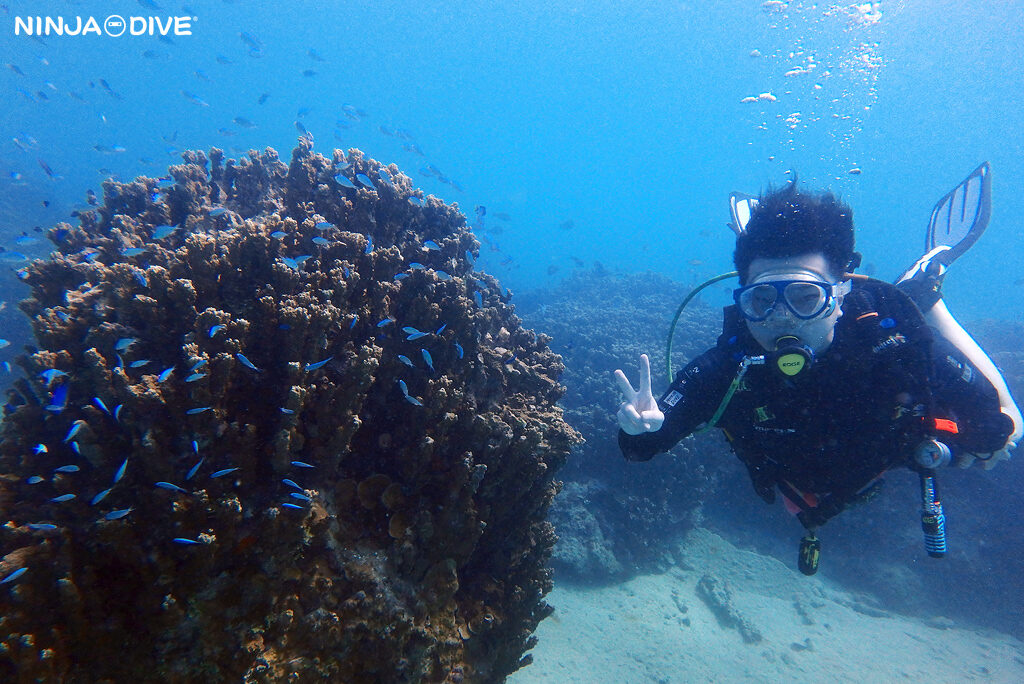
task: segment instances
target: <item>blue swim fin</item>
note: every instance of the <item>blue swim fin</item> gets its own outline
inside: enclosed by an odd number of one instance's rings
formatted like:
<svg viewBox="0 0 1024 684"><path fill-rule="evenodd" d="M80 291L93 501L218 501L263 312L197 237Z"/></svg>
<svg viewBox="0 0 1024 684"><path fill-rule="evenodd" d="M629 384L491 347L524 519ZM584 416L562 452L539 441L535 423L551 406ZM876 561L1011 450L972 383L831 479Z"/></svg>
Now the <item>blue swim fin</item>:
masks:
<svg viewBox="0 0 1024 684"><path fill-rule="evenodd" d="M991 214L991 173L989 163L985 161L959 184L937 202L931 213L926 235L925 252L896 282L908 281L921 273L927 272L940 277L949 266L975 243L987 227Z"/></svg>
<svg viewBox="0 0 1024 684"><path fill-rule="evenodd" d="M758 201L756 197L738 192L732 192L729 197L731 215L733 220L727 224L737 236L742 234Z"/></svg>

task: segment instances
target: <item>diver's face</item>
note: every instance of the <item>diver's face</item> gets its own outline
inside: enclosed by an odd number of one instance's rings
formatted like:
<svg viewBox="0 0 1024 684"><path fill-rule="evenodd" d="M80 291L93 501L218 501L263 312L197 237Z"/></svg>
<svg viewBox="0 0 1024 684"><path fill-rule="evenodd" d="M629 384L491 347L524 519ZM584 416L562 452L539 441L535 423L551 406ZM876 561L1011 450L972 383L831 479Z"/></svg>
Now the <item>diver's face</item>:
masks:
<svg viewBox="0 0 1024 684"><path fill-rule="evenodd" d="M777 339L792 334L817 354L825 351L834 339L835 326L842 313L841 307L842 301L840 296L833 307L828 307L821 315L811 319L799 319L781 301L774 306L767 318L761 321L746 321L749 330L757 342L767 351L775 351ZM822 282L831 284L837 282L842 274L831 273L826 258L818 252L799 256L780 258L756 258L749 265L747 285L774 281L801 280Z"/></svg>

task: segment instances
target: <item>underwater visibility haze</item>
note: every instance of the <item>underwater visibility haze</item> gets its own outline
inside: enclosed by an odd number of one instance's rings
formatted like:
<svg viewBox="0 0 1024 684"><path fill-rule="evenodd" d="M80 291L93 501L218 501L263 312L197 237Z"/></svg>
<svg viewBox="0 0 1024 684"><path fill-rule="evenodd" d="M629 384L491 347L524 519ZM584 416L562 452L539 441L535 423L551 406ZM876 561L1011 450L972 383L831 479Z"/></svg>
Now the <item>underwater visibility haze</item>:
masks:
<svg viewBox="0 0 1024 684"><path fill-rule="evenodd" d="M986 234L950 271L942 291L950 310L987 350L1018 398L1024 390L1024 244L1015 205L1024 180L1019 48L1024 4L910 0L857 3L744 0L717 2L343 2L215 0L7 1L0 5L3 105L0 126L0 386L6 393L0 451L0 674L3 681L504 681L724 681L908 676L1013 681L1024 668L1023 538L1016 517L1024 476L1016 458L994 469L942 473L951 552L939 561L924 556L913 478L896 475L881 497L832 524L819 577L795 573L794 520L779 506L765 508L719 436L701 435L650 464L625 464L616 443L614 371L651 354L656 394L665 389L663 348L675 308L693 287L732 268L729 193L758 194L796 177L807 190L830 190L853 208L861 272L890 282L921 255L931 207L980 163L991 164L993 210ZM714 343L735 281L710 286L681 316L675 337L675 369ZM629 634L659 632L680 649L633 646ZM862 646L876 652L855 664L833 653ZM964 650L913 650L932 639L958 642ZM601 662L630 662L629 675Z"/></svg>

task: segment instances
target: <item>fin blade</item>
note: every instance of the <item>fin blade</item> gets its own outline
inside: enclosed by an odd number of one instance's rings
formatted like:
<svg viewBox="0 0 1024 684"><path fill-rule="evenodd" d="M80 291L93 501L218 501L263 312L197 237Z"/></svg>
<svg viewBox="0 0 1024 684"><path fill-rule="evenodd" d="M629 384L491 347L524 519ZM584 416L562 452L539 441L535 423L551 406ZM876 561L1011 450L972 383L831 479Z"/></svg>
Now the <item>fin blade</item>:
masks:
<svg viewBox="0 0 1024 684"><path fill-rule="evenodd" d="M932 252L937 247L950 247L937 256L943 265L948 266L971 247L986 229L991 213L991 174L989 162L983 162L958 185L937 202L930 217L926 238L926 253Z"/></svg>
<svg viewBox="0 0 1024 684"><path fill-rule="evenodd" d="M739 236L745 231L746 225L750 218L754 208L757 204L757 198L753 196L738 192L732 192L729 197L730 211L732 218L732 222L728 224L735 234Z"/></svg>

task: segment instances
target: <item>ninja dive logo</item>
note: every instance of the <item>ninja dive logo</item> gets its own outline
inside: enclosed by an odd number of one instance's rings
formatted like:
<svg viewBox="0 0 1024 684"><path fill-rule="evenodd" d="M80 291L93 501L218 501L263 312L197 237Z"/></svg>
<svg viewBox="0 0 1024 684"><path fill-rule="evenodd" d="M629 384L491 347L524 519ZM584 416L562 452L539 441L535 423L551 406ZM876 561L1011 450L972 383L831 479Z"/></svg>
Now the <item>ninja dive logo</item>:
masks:
<svg viewBox="0 0 1024 684"><path fill-rule="evenodd" d="M80 36L90 35L118 37L127 34L133 36L192 36L192 25L197 19L191 16L169 16L165 17L147 16L129 16L127 19L119 15L110 15L100 23L94 16L84 17L79 16L66 20L62 17L38 16L15 17L14 31L15 35L40 36Z"/></svg>

